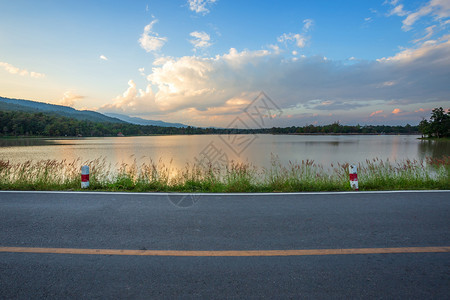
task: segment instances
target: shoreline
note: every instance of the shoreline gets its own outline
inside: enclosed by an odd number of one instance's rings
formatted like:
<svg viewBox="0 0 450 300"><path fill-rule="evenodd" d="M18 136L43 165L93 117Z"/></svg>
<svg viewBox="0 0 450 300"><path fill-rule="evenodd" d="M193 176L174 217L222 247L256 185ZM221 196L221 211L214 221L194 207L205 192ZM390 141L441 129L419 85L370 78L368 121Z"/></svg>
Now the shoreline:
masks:
<svg viewBox="0 0 450 300"><path fill-rule="evenodd" d="M105 136L0 136L0 139L8 140L11 139L73 139L96 138L108 138L139 137L162 136L205 136L228 135L270 135L289 136L293 135L308 136L397 136L421 136L421 133L386 133L382 134L378 133L207 133L203 134L162 134L140 135L131 135L117 136L113 135ZM417 139L428 140L450 140L447 138L427 138L423 137Z"/></svg>

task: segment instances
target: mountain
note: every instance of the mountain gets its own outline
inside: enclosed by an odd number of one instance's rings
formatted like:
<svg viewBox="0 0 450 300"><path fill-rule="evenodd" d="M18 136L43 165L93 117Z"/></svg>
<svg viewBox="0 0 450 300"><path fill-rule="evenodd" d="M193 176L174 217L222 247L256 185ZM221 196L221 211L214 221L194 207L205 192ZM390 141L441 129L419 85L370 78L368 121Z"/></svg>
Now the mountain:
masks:
<svg viewBox="0 0 450 300"><path fill-rule="evenodd" d="M19 111L30 112L39 113L37 112L49 113L58 115L79 120L88 120L94 122L99 122L106 123L104 122L117 123L124 123L127 122L113 117L109 117L97 112L86 110L77 110L73 108L65 106L59 105L50 104L28 100L17 99L13 99L2 97L0 97L0 109L7 111Z"/></svg>
<svg viewBox="0 0 450 300"><path fill-rule="evenodd" d="M164 127L170 127L185 128L189 126L179 123L170 123L162 121L156 120L150 120L144 119L137 117L132 117L125 115L113 113L104 113L104 115L118 119L132 124L141 125L148 125Z"/></svg>
<svg viewBox="0 0 450 300"><path fill-rule="evenodd" d="M88 120L94 122L126 123L128 123L139 125L148 125L165 127L185 128L189 126L179 123L172 123L156 120L149 120L136 117L131 117L126 115L111 113L102 114L97 112L86 110L77 110L71 107L59 105L50 104L28 100L6 98L4 97L0 97L0 110L9 111L20 111L36 113L38 112L49 113L79 120Z"/></svg>

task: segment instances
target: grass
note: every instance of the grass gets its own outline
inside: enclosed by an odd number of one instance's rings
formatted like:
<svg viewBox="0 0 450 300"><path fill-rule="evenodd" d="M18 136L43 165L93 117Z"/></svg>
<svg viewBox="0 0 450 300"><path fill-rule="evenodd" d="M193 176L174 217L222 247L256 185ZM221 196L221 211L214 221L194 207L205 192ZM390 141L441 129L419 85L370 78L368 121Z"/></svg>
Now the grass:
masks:
<svg viewBox="0 0 450 300"><path fill-rule="evenodd" d="M145 163L141 165L124 163L113 168L102 159L90 161L75 160L71 162L50 160L28 161L21 163L0 160L0 190L80 190L81 181L80 170L82 165L90 165L90 185L88 190L106 191L155 192L196 192L200 193L235 192L287 192L310 191L350 191L348 163L333 165L326 167L313 161L290 162L283 166L276 157L272 157L272 165L268 168L259 168L250 164L234 163L223 169L215 168L211 165L204 167L187 163L182 170L171 167L171 161L167 166L163 161ZM450 155L441 159L407 160L396 162L385 161L378 159L368 160L358 164L359 190L403 190L426 189L450 189L449 173L450 169Z"/></svg>

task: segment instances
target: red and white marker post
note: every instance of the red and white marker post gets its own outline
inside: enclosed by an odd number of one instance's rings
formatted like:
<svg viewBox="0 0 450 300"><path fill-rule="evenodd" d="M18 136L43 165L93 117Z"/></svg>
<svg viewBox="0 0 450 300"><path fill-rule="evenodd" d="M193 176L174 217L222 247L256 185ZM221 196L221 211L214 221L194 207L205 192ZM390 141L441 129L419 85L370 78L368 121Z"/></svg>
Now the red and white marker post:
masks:
<svg viewBox="0 0 450 300"><path fill-rule="evenodd" d="M351 186L353 190L357 191L359 190L357 174L357 166L355 165L350 165L349 168L350 186Z"/></svg>
<svg viewBox="0 0 450 300"><path fill-rule="evenodd" d="M81 188L88 188L89 186L89 166L85 165L81 167Z"/></svg>

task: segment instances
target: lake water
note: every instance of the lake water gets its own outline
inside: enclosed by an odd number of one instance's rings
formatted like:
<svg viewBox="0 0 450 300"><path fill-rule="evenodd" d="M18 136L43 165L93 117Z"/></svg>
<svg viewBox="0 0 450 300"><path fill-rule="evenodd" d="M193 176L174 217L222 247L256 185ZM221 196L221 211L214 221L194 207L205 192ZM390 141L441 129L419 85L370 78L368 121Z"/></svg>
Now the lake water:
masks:
<svg viewBox="0 0 450 300"><path fill-rule="evenodd" d="M123 163L131 163L136 159L138 164L152 160L156 162L160 160L166 164L170 162L173 167L180 168L184 167L187 162L204 161L207 157L212 163L241 162L248 162L260 167L270 167L272 156L277 156L282 164L310 159L327 167L332 163L354 163L363 162L367 159L379 158L385 160L423 159L427 157L440 158L444 155L450 155L450 141L423 141L418 139L419 136L385 135L357 136L353 135L331 136L277 135L182 135L177 136L116 137L98 138L54 139L14 139L0 140L0 159L21 162L28 160L55 159L72 161L79 158L83 161L93 160L101 157L113 165Z"/></svg>

